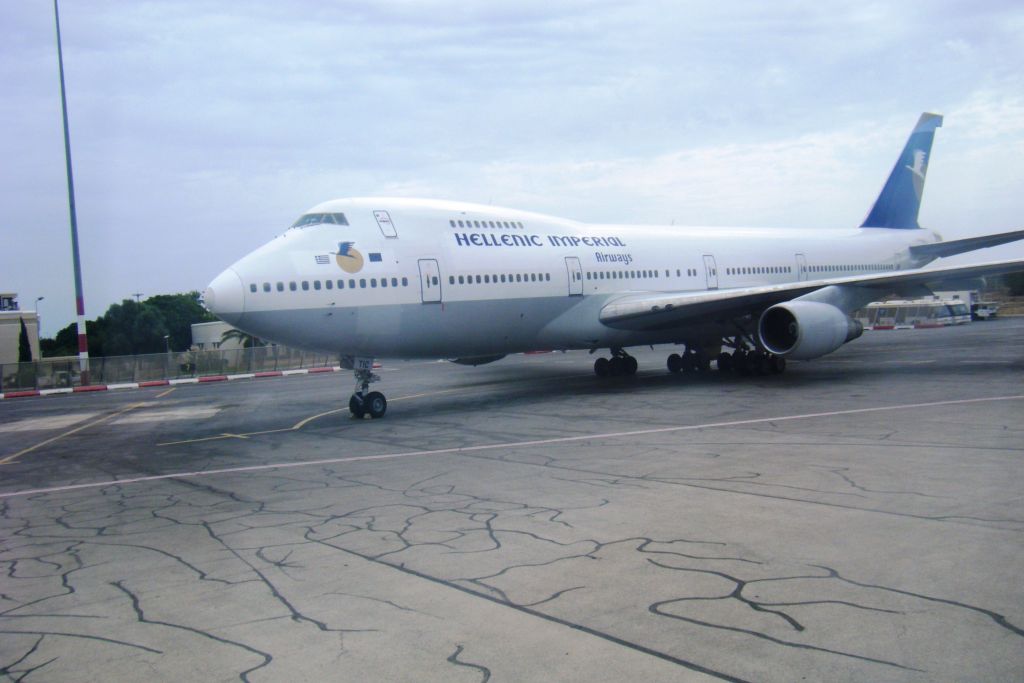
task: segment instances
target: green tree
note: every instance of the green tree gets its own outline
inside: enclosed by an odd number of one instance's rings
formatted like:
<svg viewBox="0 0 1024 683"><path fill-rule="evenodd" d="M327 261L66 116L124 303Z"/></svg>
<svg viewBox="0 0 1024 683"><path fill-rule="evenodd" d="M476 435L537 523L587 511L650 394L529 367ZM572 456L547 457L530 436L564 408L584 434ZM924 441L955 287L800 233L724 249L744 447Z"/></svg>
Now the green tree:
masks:
<svg viewBox="0 0 1024 683"><path fill-rule="evenodd" d="M216 321L216 317L209 313L199 302L200 294L196 290L182 294L158 295L148 298L144 303L160 312L169 337L170 348L174 350L184 350L189 348L192 342L191 331L191 324Z"/></svg>
<svg viewBox="0 0 1024 683"><path fill-rule="evenodd" d="M251 348L255 346L262 346L263 342L259 338L237 329L232 328L222 333L221 340L223 342L233 340L240 342L243 348Z"/></svg>
<svg viewBox="0 0 1024 683"><path fill-rule="evenodd" d="M167 330L159 310L146 304L126 299L119 304L113 304L97 322L102 354L107 356L157 353L165 351L165 337Z"/></svg>
<svg viewBox="0 0 1024 683"><path fill-rule="evenodd" d="M20 317L19 351L18 352L18 362L22 363L33 362L30 342L26 324L23 318Z"/></svg>

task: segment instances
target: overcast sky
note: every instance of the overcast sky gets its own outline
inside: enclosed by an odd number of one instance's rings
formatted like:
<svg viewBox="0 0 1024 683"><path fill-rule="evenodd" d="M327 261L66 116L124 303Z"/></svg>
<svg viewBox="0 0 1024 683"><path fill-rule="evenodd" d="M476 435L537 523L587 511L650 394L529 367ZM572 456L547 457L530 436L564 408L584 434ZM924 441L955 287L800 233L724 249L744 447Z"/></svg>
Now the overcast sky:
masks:
<svg viewBox="0 0 1024 683"><path fill-rule="evenodd" d="M860 224L922 110L947 116L936 138L920 222L950 238L1024 228L1024 4L1016 2L654 2L527 0L415 0L360 2L235 2L62 0L61 18L87 316L92 319L123 298L201 289L224 267L281 231L308 207L330 198L372 195L418 196L490 203L591 221L840 228ZM0 290L18 292L24 309L42 295L43 332L50 336L75 317L52 1L16 0L0 5ZM984 260L1024 254L1016 245L973 255Z"/></svg>

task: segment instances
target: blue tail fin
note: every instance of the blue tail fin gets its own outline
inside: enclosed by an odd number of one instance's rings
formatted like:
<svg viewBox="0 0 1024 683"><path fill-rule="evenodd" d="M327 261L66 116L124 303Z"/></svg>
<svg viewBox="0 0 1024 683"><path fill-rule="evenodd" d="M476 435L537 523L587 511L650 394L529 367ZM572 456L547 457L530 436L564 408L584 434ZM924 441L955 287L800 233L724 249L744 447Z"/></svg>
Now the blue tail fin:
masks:
<svg viewBox="0 0 1024 683"><path fill-rule="evenodd" d="M935 130L942 125L943 116L924 112L920 117L886 183L861 228L919 229L917 219Z"/></svg>

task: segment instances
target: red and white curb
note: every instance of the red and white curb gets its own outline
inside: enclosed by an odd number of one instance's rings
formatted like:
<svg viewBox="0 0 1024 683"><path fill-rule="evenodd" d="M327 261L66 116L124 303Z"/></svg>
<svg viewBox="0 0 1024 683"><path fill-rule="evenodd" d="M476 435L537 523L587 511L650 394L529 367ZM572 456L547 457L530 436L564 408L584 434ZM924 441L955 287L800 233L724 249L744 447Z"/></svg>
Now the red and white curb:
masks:
<svg viewBox="0 0 1024 683"><path fill-rule="evenodd" d="M48 396L53 395L147 388L188 384L199 384L250 379L260 379L278 377L339 372L342 368L334 366L302 369L267 371L228 375L212 375L179 379L166 379L150 381L81 386L51 389L14 391L0 393L0 400L29 397ZM380 368L380 363L374 363L374 369Z"/></svg>

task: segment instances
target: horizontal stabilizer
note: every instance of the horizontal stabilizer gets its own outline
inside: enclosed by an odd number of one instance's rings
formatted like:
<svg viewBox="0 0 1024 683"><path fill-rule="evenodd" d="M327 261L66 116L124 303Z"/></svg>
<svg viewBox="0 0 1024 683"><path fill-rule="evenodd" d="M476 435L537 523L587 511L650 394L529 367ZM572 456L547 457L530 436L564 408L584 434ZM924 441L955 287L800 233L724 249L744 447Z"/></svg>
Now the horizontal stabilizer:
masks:
<svg viewBox="0 0 1024 683"><path fill-rule="evenodd" d="M910 251L912 256L917 260L924 262L930 261L936 258L946 257L979 249L992 247L1019 240L1024 239L1024 229L1010 232L948 241L931 244L911 246Z"/></svg>

